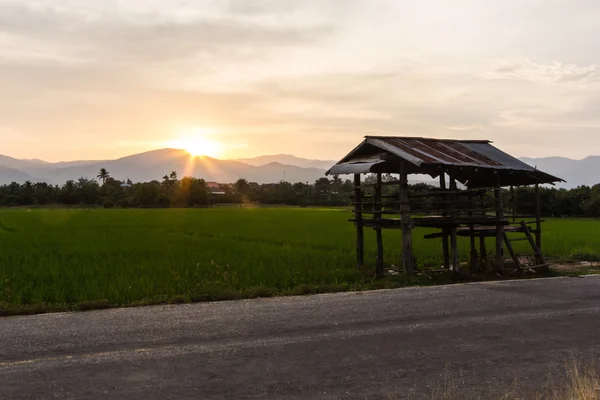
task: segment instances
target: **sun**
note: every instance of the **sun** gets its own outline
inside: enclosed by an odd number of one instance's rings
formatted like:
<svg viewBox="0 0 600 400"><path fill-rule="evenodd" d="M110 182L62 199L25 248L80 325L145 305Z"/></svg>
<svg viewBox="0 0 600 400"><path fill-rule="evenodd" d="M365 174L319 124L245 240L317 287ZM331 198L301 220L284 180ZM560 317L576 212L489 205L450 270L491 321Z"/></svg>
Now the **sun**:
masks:
<svg viewBox="0 0 600 400"><path fill-rule="evenodd" d="M216 157L220 156L221 152L221 147L219 143L203 138L189 138L181 141L181 147L192 155L195 156L201 156Z"/></svg>
<svg viewBox="0 0 600 400"><path fill-rule="evenodd" d="M192 130L186 130L186 132L182 132L182 138L171 143L174 147L182 149L194 156L204 156L216 158L222 155L222 145L218 142L210 139L207 134L207 130L203 128L196 128Z"/></svg>

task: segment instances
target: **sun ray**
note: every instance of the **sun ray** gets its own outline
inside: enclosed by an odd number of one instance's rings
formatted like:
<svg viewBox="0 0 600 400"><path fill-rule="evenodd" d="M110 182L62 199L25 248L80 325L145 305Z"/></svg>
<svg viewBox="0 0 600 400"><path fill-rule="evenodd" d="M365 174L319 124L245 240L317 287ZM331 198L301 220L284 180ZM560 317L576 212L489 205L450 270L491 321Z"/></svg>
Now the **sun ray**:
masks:
<svg viewBox="0 0 600 400"><path fill-rule="evenodd" d="M222 155L222 144L210 138L212 130L205 128L195 127L197 128L187 128L180 131L179 139L170 142L170 146L181 149L186 151L195 157L203 156L217 158Z"/></svg>

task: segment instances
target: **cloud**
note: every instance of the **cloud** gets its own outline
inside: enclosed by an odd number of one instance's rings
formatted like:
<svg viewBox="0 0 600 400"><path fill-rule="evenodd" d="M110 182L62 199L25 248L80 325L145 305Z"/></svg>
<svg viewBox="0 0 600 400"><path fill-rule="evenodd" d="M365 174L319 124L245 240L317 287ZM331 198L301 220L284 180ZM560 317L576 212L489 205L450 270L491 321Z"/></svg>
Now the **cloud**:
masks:
<svg viewBox="0 0 600 400"><path fill-rule="evenodd" d="M333 31L332 25L314 24L308 21L302 24L286 24L275 21L240 18L230 15L190 12L185 19L172 15L149 12L123 15L109 11L111 7L101 10L87 10L82 7L73 6L37 5L33 3L9 3L0 3L0 43L12 41L13 47L3 46L4 50L0 49L0 59L18 61L28 57L45 61L62 58L69 60L78 59L103 63L146 62L165 63L169 61L203 56L230 59L240 56L254 55L262 58L271 49L314 43L329 36ZM25 44L27 51L18 51Z"/></svg>
<svg viewBox="0 0 600 400"><path fill-rule="evenodd" d="M524 80L538 83L561 84L583 84L596 83L600 82L600 65L594 64L581 66L573 64L567 64L555 61L543 63L528 59L504 59L496 62L496 66L480 75L483 79L511 79Z"/></svg>
<svg viewBox="0 0 600 400"><path fill-rule="evenodd" d="M462 125L459 125L455 126L451 126L447 127L447 129L455 131L468 131L477 129L479 127L475 126Z"/></svg>

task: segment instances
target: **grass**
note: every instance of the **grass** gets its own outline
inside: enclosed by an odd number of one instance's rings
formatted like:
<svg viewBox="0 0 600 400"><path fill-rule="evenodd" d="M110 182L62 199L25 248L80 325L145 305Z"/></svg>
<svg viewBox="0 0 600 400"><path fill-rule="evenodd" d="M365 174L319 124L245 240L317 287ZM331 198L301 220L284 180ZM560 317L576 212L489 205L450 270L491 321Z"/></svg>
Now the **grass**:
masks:
<svg viewBox="0 0 600 400"><path fill-rule="evenodd" d="M107 210L101 209L0 209L0 314L35 312L50 310L85 309L159 303L217 300L367 289L448 282L444 277L392 277L376 281L370 271L355 270L355 232L348 212L340 209L259 208L255 209L230 209ZM546 224L543 244L546 252L560 260L598 260L600 221L586 220L551 220ZM425 230L415 232L415 251L420 267L439 267L442 255L439 241L422 240ZM385 258L389 265L400 259L401 233L387 230L384 235ZM375 258L374 234L366 230L366 261L372 265ZM461 259L468 259L467 241L461 239ZM491 240L487 249L494 249Z"/></svg>
<svg viewBox="0 0 600 400"><path fill-rule="evenodd" d="M594 362L585 363L574 358L565 364L564 372L550 375L544 388L534 393L523 393L516 379L502 396L498 397L474 395L469 395L469 389L462 375L456 376L447 371L440 382L435 388L431 396L431 400L481 400L485 399L510 400L600 400L600 370ZM390 396L391 400L397 396Z"/></svg>

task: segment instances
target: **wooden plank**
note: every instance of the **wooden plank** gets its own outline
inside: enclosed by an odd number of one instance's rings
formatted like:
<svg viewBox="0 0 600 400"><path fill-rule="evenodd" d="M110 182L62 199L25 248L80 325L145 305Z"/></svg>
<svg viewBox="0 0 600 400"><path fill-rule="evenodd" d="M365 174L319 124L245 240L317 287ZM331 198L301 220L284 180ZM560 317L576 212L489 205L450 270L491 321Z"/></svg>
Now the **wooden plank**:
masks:
<svg viewBox="0 0 600 400"><path fill-rule="evenodd" d="M364 183L359 186L361 189L370 188L375 188L377 185L377 183ZM397 181L384 181L386 182L381 182L382 187L383 186L397 185L400 183ZM355 187L356 189L356 184Z"/></svg>
<svg viewBox="0 0 600 400"><path fill-rule="evenodd" d="M546 222L545 220L541 220L537 221L522 221L526 224L535 224L533 223L537 224L539 223L540 224ZM531 229L530 231L532 231Z"/></svg>
<svg viewBox="0 0 600 400"><path fill-rule="evenodd" d="M362 194L362 191L360 187L361 178L360 174L354 174L354 183L355 187L354 191L355 201L355 207L361 207L356 209L355 210L355 220L354 220L356 228L356 246L357 268L359 269L363 267L364 263L364 232L363 225L362 202L361 198Z"/></svg>
<svg viewBox="0 0 600 400"><path fill-rule="evenodd" d="M440 189L437 189L426 192L419 192L411 194L410 197L428 197L445 196L453 194L458 195L467 195L470 193L475 193L484 192L487 190L491 190L494 188L472 189L458 189L454 190L450 189L446 189L445 182L444 180L444 186L442 186L441 180L446 178L440 175Z"/></svg>

